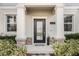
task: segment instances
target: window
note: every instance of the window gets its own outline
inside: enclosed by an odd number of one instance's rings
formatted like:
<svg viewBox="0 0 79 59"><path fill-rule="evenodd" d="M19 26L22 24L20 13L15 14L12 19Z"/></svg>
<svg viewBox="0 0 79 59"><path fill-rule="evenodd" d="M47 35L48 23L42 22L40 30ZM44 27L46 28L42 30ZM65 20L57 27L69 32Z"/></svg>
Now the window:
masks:
<svg viewBox="0 0 79 59"><path fill-rule="evenodd" d="M16 15L7 15L7 30L8 32L12 31L16 31Z"/></svg>
<svg viewBox="0 0 79 59"><path fill-rule="evenodd" d="M65 15L64 20L64 31L72 31L72 21L73 15Z"/></svg>

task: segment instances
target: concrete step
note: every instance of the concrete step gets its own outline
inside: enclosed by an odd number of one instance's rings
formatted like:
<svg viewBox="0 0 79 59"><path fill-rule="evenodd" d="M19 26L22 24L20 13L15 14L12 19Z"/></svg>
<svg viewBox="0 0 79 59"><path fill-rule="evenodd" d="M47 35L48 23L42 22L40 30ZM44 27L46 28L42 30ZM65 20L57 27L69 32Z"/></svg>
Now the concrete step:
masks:
<svg viewBox="0 0 79 59"><path fill-rule="evenodd" d="M42 56L47 55L48 55L53 53L53 49L52 46L37 46L30 45L26 46L27 48L27 53L29 54L36 55L40 56L38 55L44 55Z"/></svg>

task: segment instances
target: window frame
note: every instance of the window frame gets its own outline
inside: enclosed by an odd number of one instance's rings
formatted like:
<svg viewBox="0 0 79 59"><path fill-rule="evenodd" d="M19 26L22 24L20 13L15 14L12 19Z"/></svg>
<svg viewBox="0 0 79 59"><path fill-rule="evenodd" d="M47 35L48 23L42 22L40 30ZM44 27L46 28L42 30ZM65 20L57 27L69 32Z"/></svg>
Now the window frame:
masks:
<svg viewBox="0 0 79 59"><path fill-rule="evenodd" d="M64 21L64 24L72 24L72 30L70 31L63 31L68 34L69 33L74 33L75 23L74 18L75 20L75 18L74 14L64 14L64 17L67 15L72 16L72 22L70 23L65 23ZM65 20L66 19L64 19L64 20Z"/></svg>
<svg viewBox="0 0 79 59"><path fill-rule="evenodd" d="M6 16L6 32L9 33L13 33L17 31L17 19L15 24L14 22L15 25L16 23L16 31L8 31L7 29L7 25L11 23L8 23L7 20L7 16L16 16L16 14L8 14L4 15Z"/></svg>

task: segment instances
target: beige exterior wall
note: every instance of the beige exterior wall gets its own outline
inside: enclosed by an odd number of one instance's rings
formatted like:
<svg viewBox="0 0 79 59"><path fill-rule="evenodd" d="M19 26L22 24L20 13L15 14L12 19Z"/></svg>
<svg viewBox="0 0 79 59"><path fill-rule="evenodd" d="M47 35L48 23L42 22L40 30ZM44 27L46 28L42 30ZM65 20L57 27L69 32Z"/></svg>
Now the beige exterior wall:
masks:
<svg viewBox="0 0 79 59"><path fill-rule="evenodd" d="M32 29L33 29L33 24L32 24L33 17L47 17L46 21L47 20L47 36L51 36L51 35L54 36L56 34L56 26L55 25L51 26L50 23L52 20L54 22L56 21L56 18L55 15L53 15L52 10L49 9L43 10L40 9L40 10L38 10L36 9L36 10L35 9L32 10L31 8L28 12L26 12L28 14L26 15L26 35L27 35L27 37L32 37L32 34L33 34ZM14 32L8 32L6 31L6 27L7 25L6 25L6 14L16 14L17 11L16 11L16 8L13 7L13 8L11 7L11 8L0 8L0 36L3 33L5 36L7 33L8 35L15 35L16 34L16 32L14 33ZM73 31L68 33L75 33L75 32L78 33L79 32L79 10L73 8L73 9L70 8L70 9L67 9L66 8L64 9L64 14L73 14L74 16L73 20L75 21L73 22ZM65 7L65 6L64 6ZM12 9L11 8L12 8ZM29 24L29 25L28 24Z"/></svg>
<svg viewBox="0 0 79 59"><path fill-rule="evenodd" d="M55 22L56 21L55 17L56 16L52 14L50 10L49 11L47 10L44 11L40 10L33 10L29 12L26 16L26 33L27 37L32 37L33 35L33 25L34 27L33 23L34 25L33 20L34 16L35 18L37 18L35 17L40 18L38 17L43 18L45 17L46 19L46 36L49 36L54 37L56 32L56 28L55 25L57 24L50 25L50 22Z"/></svg>
<svg viewBox="0 0 79 59"><path fill-rule="evenodd" d="M16 16L16 10L14 9L15 10L9 9L1 9L0 12L0 35L15 35L17 33L15 32L7 32L7 20L6 16L7 14L10 15L15 14Z"/></svg>
<svg viewBox="0 0 79 59"><path fill-rule="evenodd" d="M72 22L73 20L72 25L72 31L70 32L65 32L65 34L74 33L79 33L79 10L72 8L74 9L66 9L64 10L64 14L68 14L73 15L73 17Z"/></svg>

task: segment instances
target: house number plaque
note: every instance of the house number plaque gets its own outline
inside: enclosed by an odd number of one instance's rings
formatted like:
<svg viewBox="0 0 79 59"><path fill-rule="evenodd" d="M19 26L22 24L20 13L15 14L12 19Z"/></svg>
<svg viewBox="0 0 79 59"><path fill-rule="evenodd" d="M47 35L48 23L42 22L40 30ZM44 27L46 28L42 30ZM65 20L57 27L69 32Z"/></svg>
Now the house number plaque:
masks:
<svg viewBox="0 0 79 59"><path fill-rule="evenodd" d="M50 22L50 24L55 24L55 22Z"/></svg>

